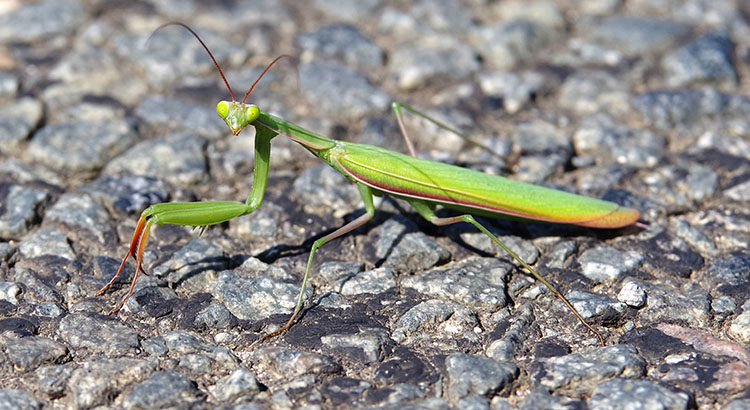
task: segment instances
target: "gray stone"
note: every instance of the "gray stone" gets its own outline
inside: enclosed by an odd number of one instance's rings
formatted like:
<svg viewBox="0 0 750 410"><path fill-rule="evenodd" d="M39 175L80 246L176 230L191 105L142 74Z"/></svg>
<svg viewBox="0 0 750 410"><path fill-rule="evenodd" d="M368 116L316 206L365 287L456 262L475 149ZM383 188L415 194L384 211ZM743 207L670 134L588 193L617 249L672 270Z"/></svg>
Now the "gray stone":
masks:
<svg viewBox="0 0 750 410"><path fill-rule="evenodd" d="M498 361L511 361L522 347L524 341L529 335L529 329L534 320L533 308L530 303L525 303L517 308L517 314L511 319L511 323L500 339L490 340L487 346L486 351L487 356Z"/></svg>
<svg viewBox="0 0 750 410"><path fill-rule="evenodd" d="M352 185L339 173L327 165L322 164L305 169L294 181L293 186L295 194L304 199L304 205L306 210L311 213L320 213L321 208L338 218L352 211L361 200L358 190Z"/></svg>
<svg viewBox="0 0 750 410"><path fill-rule="evenodd" d="M47 125L34 135L25 154L32 160L38 161L52 168L77 172L98 170L119 154L135 143L136 137L129 123L121 120L102 123L96 122L77 121Z"/></svg>
<svg viewBox="0 0 750 410"><path fill-rule="evenodd" d="M417 227L414 223L402 216L394 216L383 223L370 233L370 237L374 240L375 256L380 259L385 259L383 265L392 267L400 272L415 272L430 268L447 261L451 254L444 248L421 232L417 231Z"/></svg>
<svg viewBox="0 0 750 410"><path fill-rule="evenodd" d="M388 65L390 75L401 90L413 90L446 78L453 79L461 79L466 77L479 69L478 58L472 49L453 37L445 36L429 36L416 43L408 43L396 48L390 56Z"/></svg>
<svg viewBox="0 0 750 410"><path fill-rule="evenodd" d="M33 130L38 126L42 118L43 112L43 108L42 103L38 100L27 97L24 97L10 104L0 106L0 152L5 153L10 153L21 147L22 143L28 139L31 135Z"/></svg>
<svg viewBox="0 0 750 410"><path fill-rule="evenodd" d="M85 243L81 247L89 247L101 251L102 247L110 245L116 241L117 235L111 223L111 216L104 206L85 194L68 193L61 196L58 200L45 214L45 221L58 223L69 229L69 236L77 238L79 242ZM99 247L92 246L95 242Z"/></svg>
<svg viewBox="0 0 750 410"><path fill-rule="evenodd" d="M168 259L152 268L151 273L158 277L165 278L169 283L173 283L184 289L192 291L206 291L210 283L216 279L218 273L227 267L227 262L221 249L213 243L203 239L197 238L190 241L177 251L170 255Z"/></svg>
<svg viewBox="0 0 750 410"><path fill-rule="evenodd" d="M479 342L479 337L476 332L480 325L478 318L472 311L459 304L433 299L418 304L407 311L396 322L391 334L391 338L400 343L415 344L424 340L437 339L450 335L450 340L433 342L447 347L460 338L473 342Z"/></svg>
<svg viewBox="0 0 750 410"><path fill-rule="evenodd" d="M549 409L575 409L582 408L586 405L582 401L573 399L572 398L560 395L552 395L547 389L541 388L535 388L525 397L519 408L522 410Z"/></svg>
<svg viewBox="0 0 750 410"><path fill-rule="evenodd" d="M107 175L113 175L126 173L134 175L149 176L156 178L163 178L168 182L177 186L191 186L205 179L207 169L203 152L204 138L196 134L176 133L151 140L140 142L121 155L108 162L103 172Z"/></svg>
<svg viewBox="0 0 750 410"><path fill-rule="evenodd" d="M6 196L3 200L2 214L0 216L0 238L7 239L20 239L28 233L34 222L40 217L39 212L42 205L51 198L49 193L43 190L25 187L21 185L11 185L7 191Z"/></svg>
<svg viewBox="0 0 750 410"><path fill-rule="evenodd" d="M635 308L639 308L645 305L647 293L635 282L630 281L626 278L623 282L621 289L618 294L617 300L627 305Z"/></svg>
<svg viewBox="0 0 750 410"><path fill-rule="evenodd" d="M608 297L602 296L587 292L578 291L574 291L567 294L566 297L569 301L581 315L584 319L599 318L605 322L615 322L622 317L626 310L626 305Z"/></svg>
<svg viewBox="0 0 750 410"><path fill-rule="evenodd" d="M349 278L342 280L340 289L342 294L347 296L363 294L377 294L397 286L396 273L392 267L387 266L367 271L361 272Z"/></svg>
<svg viewBox="0 0 750 410"><path fill-rule="evenodd" d="M0 408L6 409L27 410L38 409L42 408L42 403L37 400L34 396L24 390L8 389L0 390Z"/></svg>
<svg viewBox="0 0 750 410"><path fill-rule="evenodd" d="M69 243L65 234L50 226L43 226L38 229L27 236L18 246L18 250L20 254L28 258L46 255L55 255L70 260L75 260L75 255Z"/></svg>
<svg viewBox="0 0 750 410"><path fill-rule="evenodd" d="M16 73L2 72L0 75L0 98L6 98L13 97L17 94L19 86L19 77Z"/></svg>
<svg viewBox="0 0 750 410"><path fill-rule="evenodd" d="M376 329L360 328L358 333L354 334L329 334L321 337L321 343L326 346L333 349L351 350L353 349L359 351L365 363L376 363L384 358L386 351L386 346L389 340L388 333L381 329Z"/></svg>
<svg viewBox="0 0 750 410"><path fill-rule="evenodd" d="M640 168L651 168L658 164L665 152L666 146L666 139L661 135L645 130L629 128L617 123L609 115L599 114L584 119L573 135L573 142L576 154L580 156L593 157L597 163L615 163Z"/></svg>
<svg viewBox="0 0 750 410"><path fill-rule="evenodd" d="M465 32L472 24L472 18L469 10L465 7L457 0L420 0L412 3L409 12L415 19L423 21L434 30L441 31L452 31L458 33Z"/></svg>
<svg viewBox="0 0 750 410"><path fill-rule="evenodd" d="M566 23L562 11L557 5L550 1L532 1L530 2L516 1L493 3L493 9L499 16L503 20L527 20L550 27L559 29L564 28Z"/></svg>
<svg viewBox="0 0 750 410"><path fill-rule="evenodd" d="M118 394L122 393L125 388L131 384L143 380L156 370L156 364L140 359L125 358L113 359L95 358L91 360L81 362L77 368L73 371L68 383L75 406L79 408L110 405L109 401Z"/></svg>
<svg viewBox="0 0 750 410"><path fill-rule="evenodd" d="M584 251L578 259L583 275L597 282L613 282L619 280L625 273L632 272L640 267L644 260L643 256L636 252L623 252L609 246L604 246L600 245L595 248Z"/></svg>
<svg viewBox="0 0 750 410"><path fill-rule="evenodd" d="M381 49L354 26L346 24L334 24L304 33L297 37L296 43L302 50L301 60L308 61L314 60L325 61L336 60L353 67L364 69L382 66L385 60L384 53Z"/></svg>
<svg viewBox="0 0 750 410"><path fill-rule="evenodd" d="M711 83L735 85L738 80L738 74L732 62L732 55L734 46L728 34L719 32L705 35L694 40L666 56L662 61L662 66L667 74L667 84L674 87L704 83Z"/></svg>
<svg viewBox="0 0 750 410"><path fill-rule="evenodd" d="M228 134L224 123L214 110L204 104L196 104L159 95L153 95L145 98L141 104L135 108L135 113L147 127L163 132L168 131L178 133L194 133L211 140L216 140Z"/></svg>
<svg viewBox="0 0 750 410"><path fill-rule="evenodd" d="M725 315L732 314L736 311L737 305L731 297L727 296L719 296L721 297L714 298L711 302L711 308L713 312L720 315L725 314Z"/></svg>
<svg viewBox="0 0 750 410"><path fill-rule="evenodd" d="M219 273L218 278L210 284L209 290L216 300L224 305L232 314L241 319L258 320L274 314L291 313L295 307L300 285L287 283L267 276L262 276L255 278L241 276L231 271L224 271ZM308 287L305 294L305 300L312 295L312 290Z"/></svg>
<svg viewBox="0 0 750 410"><path fill-rule="evenodd" d="M530 103L533 97L542 91L545 84L545 77L540 73L533 71L525 71L519 74L511 72L497 71L493 72L481 73L478 76L479 85L483 93L490 96L502 98L503 106L506 112L513 114L519 112L526 104Z"/></svg>
<svg viewBox="0 0 750 410"><path fill-rule="evenodd" d="M0 39L3 43L44 41L52 37L71 33L83 24L85 16L84 10L78 0L48 0L44 1L23 4L19 7L0 14ZM37 24L44 20L46 24Z"/></svg>
<svg viewBox="0 0 750 410"><path fill-rule="evenodd" d="M251 358L256 372L278 379L291 380L299 376L307 374L312 375L319 375L334 374L341 370L341 366L330 357L314 352L307 352L279 347L263 347L254 351Z"/></svg>
<svg viewBox="0 0 750 410"><path fill-rule="evenodd" d="M681 37L687 33L687 27L673 21L643 18L622 16L612 16L604 19L590 31L590 35L598 41L629 55L641 55L661 51L666 49L677 42Z"/></svg>
<svg viewBox="0 0 750 410"><path fill-rule="evenodd" d="M221 379L213 386L209 390L214 397L223 402L236 400L240 398L246 400L260 392L260 387L254 375L243 367L239 367L229 375Z"/></svg>
<svg viewBox="0 0 750 410"><path fill-rule="evenodd" d="M704 131L714 128L719 121L745 120L750 112L750 100L747 96L722 93L712 88L695 89L659 90L646 92L634 97L633 104L650 124L656 128L673 131L675 128L689 132L689 135L701 135Z"/></svg>
<svg viewBox="0 0 750 410"><path fill-rule="evenodd" d="M39 392L45 395L50 399L55 399L63 396L69 380L73 372L73 366L69 365L50 365L38 367L34 373L34 386Z"/></svg>
<svg viewBox="0 0 750 410"><path fill-rule="evenodd" d="M727 332L729 336L741 343L746 345L750 344L750 311L747 310L742 313L736 316L731 322L729 328Z"/></svg>
<svg viewBox="0 0 750 410"><path fill-rule="evenodd" d="M326 14L340 20L355 22L370 18L376 10L382 6L383 0L364 0L353 2L346 0L314 0L313 3L316 8Z"/></svg>
<svg viewBox="0 0 750 410"><path fill-rule="evenodd" d="M163 335L163 339L169 354L180 357L180 365L194 371L205 373L215 373L235 369L239 363L239 359L228 348L221 346L215 346L204 342L199 336L194 333L180 330L176 330ZM193 366L196 362L200 366Z"/></svg>
<svg viewBox="0 0 750 410"><path fill-rule="evenodd" d="M93 353L98 353L110 355L124 355L133 353L139 348L138 335L135 331L115 320L99 316L88 315L77 313L73 313L62 318L56 334L74 349L85 349Z"/></svg>
<svg viewBox="0 0 750 410"><path fill-rule="evenodd" d="M102 176L79 187L78 191L86 193L109 209L113 209L126 215L137 215L151 205L162 202L166 202L169 194L166 184L160 179L141 176L127 175L122 177L114 176Z"/></svg>
<svg viewBox="0 0 750 410"><path fill-rule="evenodd" d="M629 345L615 345L602 347L589 348L576 353L555 357L541 359L537 361L537 366L531 375L533 382L550 390L563 387L580 392L592 392L599 383L612 377L635 378L642 376L646 369L646 362L638 353L635 348Z"/></svg>
<svg viewBox="0 0 750 410"><path fill-rule="evenodd" d="M6 301L15 305L19 303L17 298L21 293L21 288L18 284L14 282L10 282L0 281L0 300Z"/></svg>
<svg viewBox="0 0 750 410"><path fill-rule="evenodd" d="M414 289L425 295L453 301L467 306L484 309L496 310L506 305L505 288L506 275L511 271L512 265L494 258L471 257L465 260L419 274L403 278L401 286Z"/></svg>
<svg viewBox="0 0 750 410"><path fill-rule="evenodd" d="M635 410L660 408L665 409L688 409L691 401L689 394L682 391L677 391L673 388L668 388L647 380L633 380L621 378L615 378L603 382L594 389L593 394L587 401L588 406L592 409L631 409Z"/></svg>
<svg viewBox="0 0 750 410"><path fill-rule="evenodd" d="M392 99L386 92L372 85L363 74L348 67L336 63L326 62L315 62L300 65L300 86L304 96L310 102L316 105L316 110L322 114L338 118L342 116L358 117L385 111Z"/></svg>
<svg viewBox="0 0 750 410"><path fill-rule="evenodd" d="M14 365L16 369L23 371L30 371L36 369L42 364L53 363L63 359L68 352L67 348L63 345L49 338L37 336L32 336L19 339L9 340L4 343L2 348L10 362Z"/></svg>
<svg viewBox="0 0 750 410"><path fill-rule="evenodd" d="M455 353L448 356L445 361L448 381L447 392L449 398L453 401L457 401L470 395L491 396L500 391L517 376L518 368L514 364L506 362L499 362L483 356Z"/></svg>
<svg viewBox="0 0 750 410"><path fill-rule="evenodd" d="M150 378L135 386L131 392L124 398L122 403L123 407L128 409L143 408L156 408L163 407L180 406L198 403L203 400L205 394L198 390L194 381L182 374L171 370L158 371L151 374Z"/></svg>
<svg viewBox="0 0 750 410"><path fill-rule="evenodd" d="M227 308L220 304L216 303L212 303L200 311L196 316L194 323L198 326L204 326L210 329L227 329L233 325L231 312Z"/></svg>
<svg viewBox="0 0 750 410"><path fill-rule="evenodd" d="M747 203L750 199L750 180L730 187L724 190L723 194L727 197L735 201Z"/></svg>
<svg viewBox="0 0 750 410"><path fill-rule="evenodd" d="M689 283L681 285L672 281L665 281L659 284L654 284L638 279L630 278L630 280L644 290L647 295L647 304L639 310L639 318L651 322L658 322L685 321L703 327L709 321L710 308L709 295L705 290L696 284Z"/></svg>
<svg viewBox="0 0 750 410"><path fill-rule="evenodd" d="M539 54L551 41L554 35L554 30L531 21L520 19L507 22L503 22L490 26L484 26L477 29L475 34L479 52L491 67L500 68L509 68L528 60Z"/></svg>

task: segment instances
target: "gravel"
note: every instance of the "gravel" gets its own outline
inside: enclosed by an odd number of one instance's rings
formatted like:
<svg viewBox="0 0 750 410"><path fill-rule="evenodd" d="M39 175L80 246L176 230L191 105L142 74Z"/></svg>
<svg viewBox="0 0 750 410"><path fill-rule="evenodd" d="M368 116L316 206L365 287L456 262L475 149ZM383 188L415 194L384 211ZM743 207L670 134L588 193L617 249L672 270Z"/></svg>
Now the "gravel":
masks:
<svg viewBox="0 0 750 410"><path fill-rule="evenodd" d="M739 0L619 1L343 0L210 2L194 0L148 0L127 3L69 0L3 2L0 11L0 408L454 408L477 409L548 408L747 408L750 367L750 109L746 64L750 39L745 3ZM322 135L406 152L391 106L393 100L411 105L492 148L491 154L406 111L406 128L415 141L419 156L619 203L640 210L642 223L615 231L479 217L484 226L552 283L608 342L603 347L547 288L532 277L490 239L467 223L435 227L401 200L376 198L376 218L318 249L297 320L287 333L265 340L261 336L284 325L296 304L312 243L364 214L357 186L282 134L274 139L264 203L253 213L206 229L166 225L153 227L143 253L143 269L131 298L117 314L104 316L126 293L137 266L127 259L121 276L103 296L93 296L119 269L140 213L151 205L173 201L246 201L253 183L253 126L232 137L213 107L229 94L202 46L181 26L156 27L168 21L184 21L203 37L240 99L269 61L282 53L296 56L273 67L246 99L264 110ZM456 216L455 211L437 208L438 217Z"/></svg>

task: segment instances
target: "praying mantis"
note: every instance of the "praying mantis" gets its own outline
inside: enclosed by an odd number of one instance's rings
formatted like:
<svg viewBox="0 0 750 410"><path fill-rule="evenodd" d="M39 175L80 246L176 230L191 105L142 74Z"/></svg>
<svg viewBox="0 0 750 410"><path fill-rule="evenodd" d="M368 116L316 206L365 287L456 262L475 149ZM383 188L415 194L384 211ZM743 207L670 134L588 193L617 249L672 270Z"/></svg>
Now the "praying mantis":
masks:
<svg viewBox="0 0 750 410"><path fill-rule="evenodd" d="M133 256L137 266L127 293L108 314L118 311L132 294L140 272L146 273L142 265L144 252L152 226L166 224L205 227L253 213L262 203L268 177L271 140L278 135L283 135L298 143L355 184L362 198L365 213L314 242L310 251L295 308L285 325L264 338L276 336L290 329L303 306L303 298L317 249L332 240L346 234L367 223L375 214L374 197L386 194L405 200L426 220L438 226L463 222L471 224L493 241L543 284L604 344L604 337L591 326L559 291L471 215L476 215L569 224L595 228L618 228L637 223L640 212L612 202L581 196L558 190L515 181L502 177L443 163L417 158L407 134L403 119L403 110L411 112L463 137L461 133L407 105L394 102L392 106L411 156L375 146L334 140L315 133L263 111L258 106L245 102L256 84L271 67L282 58L292 58L283 54L271 62L250 87L242 100L238 102L221 68L208 47L193 29L182 23L168 23L184 27L197 39L208 54L225 84L233 100L218 102L216 110L235 136L248 126L255 127L254 176L250 194L245 202L219 201L160 203L152 205L143 211L138 221L127 252L114 277L95 294L102 295L120 276L128 259ZM437 205L460 211L458 216L438 217L434 212Z"/></svg>

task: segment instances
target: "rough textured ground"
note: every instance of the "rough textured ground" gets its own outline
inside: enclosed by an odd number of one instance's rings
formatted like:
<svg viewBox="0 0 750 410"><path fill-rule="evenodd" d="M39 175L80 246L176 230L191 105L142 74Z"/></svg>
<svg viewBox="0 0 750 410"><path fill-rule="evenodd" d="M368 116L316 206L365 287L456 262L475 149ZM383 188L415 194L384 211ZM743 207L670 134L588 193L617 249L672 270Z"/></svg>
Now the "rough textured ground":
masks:
<svg viewBox="0 0 750 410"><path fill-rule="evenodd" d="M376 408L749 408L750 404L750 103L747 77L750 58L750 6L742 0L564 0L534 1L444 0L196 1L10 0L0 7L0 408L77 407ZM266 200L254 214L200 232L170 225L155 229L144 258L149 276L140 278L134 295L117 315L104 315L124 294L135 265L104 297L92 296L116 271L140 212L149 205L165 201L244 200L252 185L253 129L233 138L213 110L217 101L230 97L202 48L183 28L167 27L145 42L155 28L168 21L185 21L205 38L240 96L272 58L284 52L299 57L299 74L284 60L269 73L249 98L264 110L327 136L405 151L389 105L392 100L410 103L492 147L496 156L463 143L459 138L412 117L408 125L423 157L610 200L638 209L649 226L608 231L487 219L481 220L559 288L608 341L604 347L559 302L471 226L432 227L404 203L385 198L374 221L320 250L302 317L287 335L255 344L260 335L283 324L292 309L311 242L364 212L356 188L284 136L274 140Z"/></svg>

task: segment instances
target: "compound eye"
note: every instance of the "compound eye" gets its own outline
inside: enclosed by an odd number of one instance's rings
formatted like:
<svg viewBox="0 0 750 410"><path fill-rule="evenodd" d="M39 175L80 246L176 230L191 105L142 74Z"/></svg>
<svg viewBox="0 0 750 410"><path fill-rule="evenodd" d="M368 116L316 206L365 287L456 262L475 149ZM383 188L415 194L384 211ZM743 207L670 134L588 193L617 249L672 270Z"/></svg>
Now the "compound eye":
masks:
<svg viewBox="0 0 750 410"><path fill-rule="evenodd" d="M223 118L226 118L228 114L230 106L230 103L226 101L220 101L217 105L216 110L219 115Z"/></svg>
<svg viewBox="0 0 750 410"><path fill-rule="evenodd" d="M247 107L247 112L246 110L248 122L251 122L258 118L260 112L259 108L256 105L252 104Z"/></svg>

